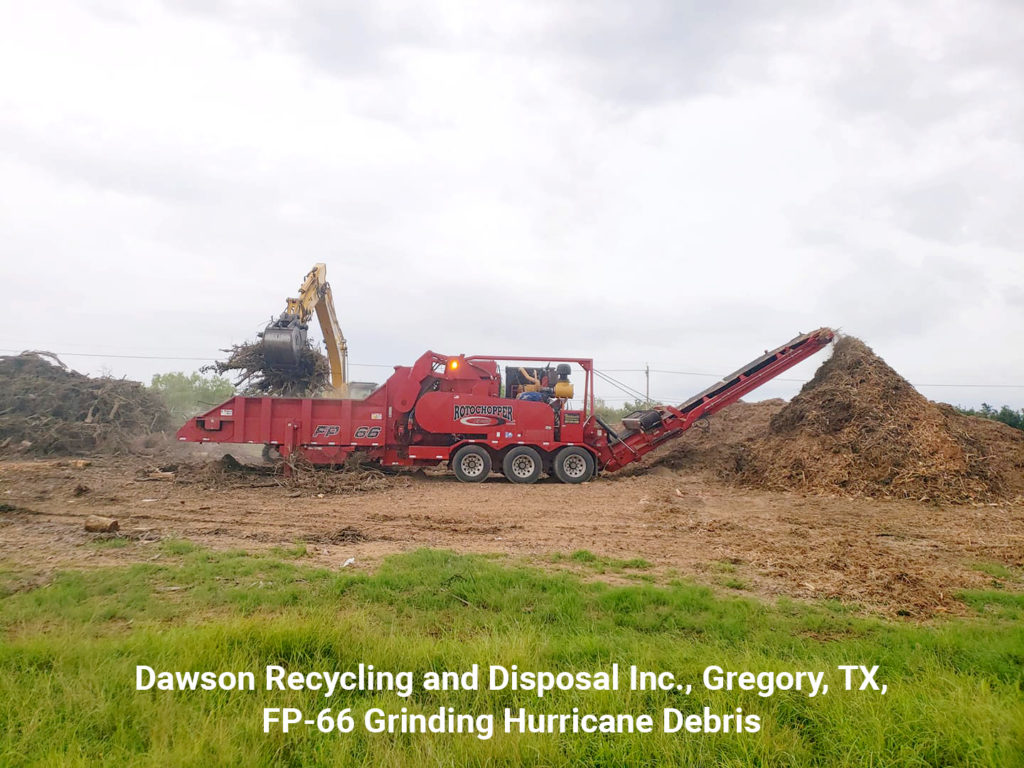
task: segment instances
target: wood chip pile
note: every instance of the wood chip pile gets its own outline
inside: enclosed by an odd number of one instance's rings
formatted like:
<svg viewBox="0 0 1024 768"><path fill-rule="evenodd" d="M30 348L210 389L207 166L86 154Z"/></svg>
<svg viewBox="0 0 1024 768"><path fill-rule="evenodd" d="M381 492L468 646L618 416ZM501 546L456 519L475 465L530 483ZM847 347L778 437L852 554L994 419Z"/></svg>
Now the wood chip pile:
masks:
<svg viewBox="0 0 1024 768"><path fill-rule="evenodd" d="M858 496L901 498L952 503L990 502L1018 498L1024 491L1024 432L993 421L961 415L950 406L929 401L859 339L845 336L836 343L833 355L804 386L798 396L771 418L767 436L742 445L735 469L740 481L774 490L790 490Z"/></svg>
<svg viewBox="0 0 1024 768"><path fill-rule="evenodd" d="M958 414L950 405L929 401L858 338L841 337L830 357L790 403L780 400L736 404L709 418L709 429L694 428L655 457L648 467L707 471L728 482L774 490L857 497L894 498L961 504L1024 500L1024 432L995 421Z"/></svg>

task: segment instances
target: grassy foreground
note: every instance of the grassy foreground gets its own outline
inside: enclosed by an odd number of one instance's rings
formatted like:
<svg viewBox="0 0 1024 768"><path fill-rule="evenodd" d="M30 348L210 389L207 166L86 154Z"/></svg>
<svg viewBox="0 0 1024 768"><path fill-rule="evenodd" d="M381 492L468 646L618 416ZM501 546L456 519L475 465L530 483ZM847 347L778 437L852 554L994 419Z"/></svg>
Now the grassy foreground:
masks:
<svg viewBox="0 0 1024 768"><path fill-rule="evenodd" d="M267 765L321 766L376 765L1001 766L1024 765L1024 599L1004 590L965 596L979 615L925 626L858 617L838 605L765 604L742 598L722 598L694 584L618 587L506 564L497 559L428 550L391 558L375 573L330 572L301 565L301 550L264 556L196 550L185 542L166 542L160 563L62 574L46 586L27 585L15 571L0 573L0 765L116 766ZM162 670L253 670L260 686L265 664L280 664L296 670L346 670L362 662L393 670L465 670L475 662L551 671L601 669L613 662L672 672L695 683L710 663L737 670L823 670L834 691L817 699L789 691L764 699L751 692L711 692L696 687L690 697L665 692L553 692L544 697L506 691L421 692L406 701L393 694L339 693L240 691L139 692L134 689L136 663ZM264 706L353 708L356 715L375 705L395 712L402 706L429 713L442 705L477 714L522 706L536 712L651 712L659 724L661 707L728 712L739 706L763 719L757 734L722 734L544 735L497 734L487 742L470 735L323 734L314 729L263 734ZM879 682L889 685L887 696L839 692L838 664L880 665Z"/></svg>

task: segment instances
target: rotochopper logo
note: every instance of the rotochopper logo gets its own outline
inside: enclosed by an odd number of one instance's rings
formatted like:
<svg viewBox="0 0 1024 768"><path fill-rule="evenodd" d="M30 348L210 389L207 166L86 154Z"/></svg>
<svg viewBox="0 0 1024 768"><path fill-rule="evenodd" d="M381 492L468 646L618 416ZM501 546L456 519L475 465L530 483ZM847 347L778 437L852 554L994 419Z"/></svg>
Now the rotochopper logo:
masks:
<svg viewBox="0 0 1024 768"><path fill-rule="evenodd" d="M513 407L509 405L454 405L454 420L467 426L484 427L496 426L508 423L514 423Z"/></svg>

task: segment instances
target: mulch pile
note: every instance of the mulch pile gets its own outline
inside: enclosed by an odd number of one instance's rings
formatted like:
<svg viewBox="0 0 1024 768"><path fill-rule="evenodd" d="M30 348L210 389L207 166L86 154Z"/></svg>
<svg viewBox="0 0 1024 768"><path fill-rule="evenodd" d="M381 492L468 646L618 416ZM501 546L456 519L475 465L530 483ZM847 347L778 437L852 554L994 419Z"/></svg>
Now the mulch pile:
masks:
<svg viewBox="0 0 1024 768"><path fill-rule="evenodd" d="M700 470L709 471L724 477L735 475L741 455L741 446L764 436L768 433L771 418L786 406L786 401L778 398L757 402L739 401L709 418L705 427L695 426L671 444L670 448L659 452L647 467L666 467L673 470ZM632 467L627 467L621 474L629 474Z"/></svg>
<svg viewBox="0 0 1024 768"><path fill-rule="evenodd" d="M306 346L299 364L295 369L287 370L275 369L268 366L264 354L262 340L235 345L222 351L228 353L227 359L205 366L200 370L219 374L232 374L236 376L235 383L245 394L258 396L265 395L291 397L308 397L315 396L330 388L330 366L326 356L311 346Z"/></svg>
<svg viewBox="0 0 1024 768"><path fill-rule="evenodd" d="M740 481L771 489L956 503L990 502L1015 498L1024 492L1024 432L993 421L961 415L950 406L929 401L860 340L846 336L837 342L832 356L804 386L798 396L771 418L767 436L741 447L736 469Z"/></svg>
<svg viewBox="0 0 1024 768"><path fill-rule="evenodd" d="M172 426L172 419L162 399L139 382L107 377L90 377L69 369L51 352L26 352L19 355L0 357L0 454L66 455L85 454L119 454L134 451L150 436Z"/></svg>
<svg viewBox="0 0 1024 768"><path fill-rule="evenodd" d="M735 483L774 490L857 497L894 498L959 504L1000 502L1021 498L1024 493L1024 433L996 421L961 415L948 405L929 401L859 339L847 336L837 341L832 355L791 402L737 403L712 417L706 435L696 427L652 463L674 469L707 470Z"/></svg>

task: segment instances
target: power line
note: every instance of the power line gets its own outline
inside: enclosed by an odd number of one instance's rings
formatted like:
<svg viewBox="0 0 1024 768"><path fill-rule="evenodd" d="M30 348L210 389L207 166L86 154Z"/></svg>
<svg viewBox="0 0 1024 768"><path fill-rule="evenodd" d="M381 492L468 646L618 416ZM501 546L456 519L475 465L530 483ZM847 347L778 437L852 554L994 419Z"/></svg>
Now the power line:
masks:
<svg viewBox="0 0 1024 768"><path fill-rule="evenodd" d="M702 373L698 372L676 371L657 369L652 368L650 372L655 373L709 377L719 379L724 377L720 374ZM808 379L801 379L782 377L776 377L772 380L779 381L785 381L790 382L805 383ZM644 372L641 369L634 372Z"/></svg>
<svg viewBox="0 0 1024 768"><path fill-rule="evenodd" d="M608 383L626 393L635 395L638 401L650 401L648 395L627 385L608 375L602 371L595 369L593 373Z"/></svg>
<svg viewBox="0 0 1024 768"><path fill-rule="evenodd" d="M930 384L922 383L913 385L916 387L940 387L963 388L1024 388L1024 384Z"/></svg>
<svg viewBox="0 0 1024 768"><path fill-rule="evenodd" d="M961 388L1024 388L1024 384L991 384L925 383L914 384L915 387L938 387ZM685 375L708 377L721 379L722 375L716 374L655 369L652 368L650 372L655 373ZM775 377L773 381L802 383L806 383L810 379L802 379L783 377ZM643 373L643 369L632 369L632 372Z"/></svg>
<svg viewBox="0 0 1024 768"><path fill-rule="evenodd" d="M52 354L62 357L112 358L119 359L140 359L170 361L214 361L212 357L146 355L136 355L96 353L54 352ZM379 364L350 363L349 367L393 368L393 365ZM12 349L0 349L0 352L20 353L26 350Z"/></svg>
<svg viewBox="0 0 1024 768"><path fill-rule="evenodd" d="M64 352L53 352L52 354L65 357L117 358L118 359L140 359L163 360L194 361L208 361L213 359L209 357L171 356L137 355L86 353ZM6 349L0 349L3 352L20 353L26 350Z"/></svg>
<svg viewBox="0 0 1024 768"><path fill-rule="evenodd" d="M208 356L185 356L143 355L104 353L54 352L53 354L63 357L107 358L116 359L136 359L170 361L203 361L212 362L215 358ZM1024 388L1024 384L1010 384L998 383L994 384L974 383L914 383L914 387L943 388L965 388L1020 389ZM702 372L678 371L651 368L651 373L696 376L723 379L722 375ZM644 394L606 375L606 380L624 391L633 392L643 400ZM596 374L619 373L644 373L644 368L637 369L607 369L595 370ZM349 367L356 367L392 369L394 364L375 364L350 362ZM805 383L810 379L800 379L784 377L776 377L772 381L799 383ZM24 349L0 348L0 352L20 354Z"/></svg>

